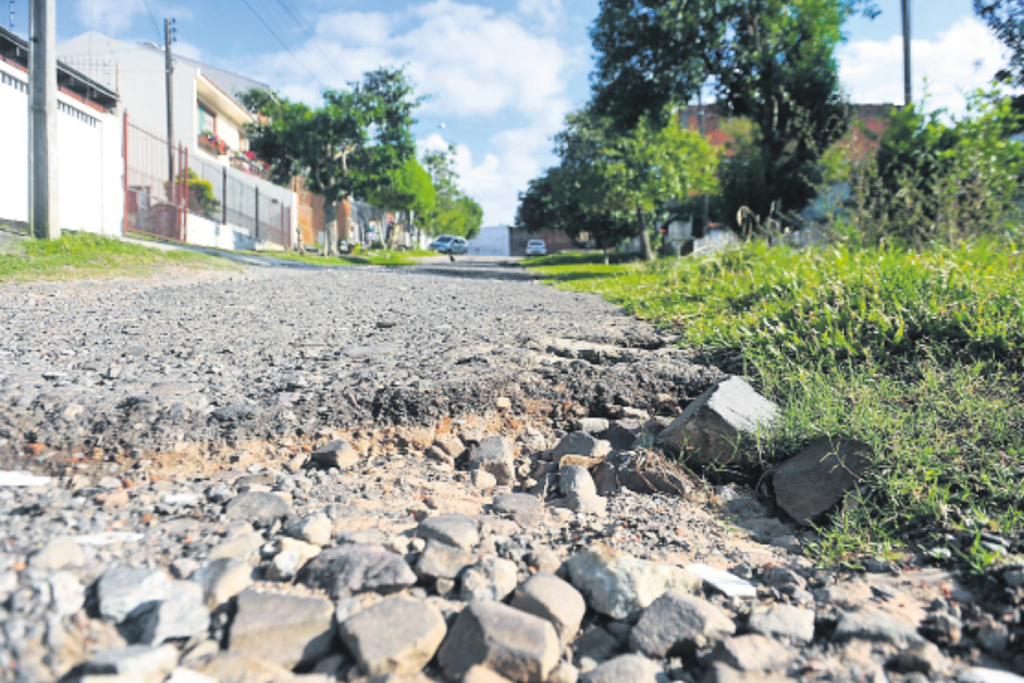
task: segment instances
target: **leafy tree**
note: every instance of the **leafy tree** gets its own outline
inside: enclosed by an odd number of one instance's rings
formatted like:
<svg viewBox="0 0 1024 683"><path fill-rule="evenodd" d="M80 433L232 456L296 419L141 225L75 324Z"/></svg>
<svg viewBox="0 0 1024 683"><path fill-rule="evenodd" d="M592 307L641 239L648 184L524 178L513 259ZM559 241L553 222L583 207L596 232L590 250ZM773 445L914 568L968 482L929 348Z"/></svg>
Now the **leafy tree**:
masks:
<svg viewBox="0 0 1024 683"><path fill-rule="evenodd" d="M434 235L447 234L464 237L469 240L479 233L483 220L483 210L477 202L466 195L458 185L458 174L454 168L455 147L451 144L447 150L435 150L424 153L423 164L430 176L436 193L436 200L434 208L426 214L424 222L429 233Z"/></svg>
<svg viewBox="0 0 1024 683"><path fill-rule="evenodd" d="M839 83L834 51L842 39L841 26L857 9L872 10L864 0L602 0L600 14L591 32L594 45L599 54L593 79L596 107L626 130L646 115L653 122L665 121L666 113L687 103L709 78L713 80L723 114L750 119L758 129L757 142L762 151L764 179L768 198L750 208L766 214L774 201L787 211L799 211L813 198L818 175L817 162L828 147L845 133L850 116Z"/></svg>
<svg viewBox="0 0 1024 683"><path fill-rule="evenodd" d="M399 169L391 175L391 183L387 188L371 193L368 198L370 203L387 211L393 211L405 214L404 225L411 225L415 216L423 216L433 209L436 203L436 192L430 176L414 157L409 157ZM396 240L400 230L396 228L390 232L392 241Z"/></svg>
<svg viewBox="0 0 1024 683"><path fill-rule="evenodd" d="M621 232L641 238L645 260L654 260L648 231L659 220L670 220L673 206L692 192L712 191L715 186L714 170L717 162L717 154L697 132L687 130L673 117L662 129L644 119L629 133L618 132L608 119L597 115L591 108L568 115L566 130L556 136L556 150L561 158L562 181L557 184L559 192L577 202L581 211L590 218L585 224L610 234L598 233L600 241L619 237Z"/></svg>
<svg viewBox="0 0 1024 683"><path fill-rule="evenodd" d="M364 75L363 81L350 83L348 90L328 90L323 93L324 103L317 110L266 91L253 90L242 96L243 103L260 116L258 122L247 126L250 148L271 165L271 177L276 183L287 184L296 174L306 177L311 190L324 196L328 235L325 249L329 254L336 250L335 219L338 205L342 200L356 196L366 196L390 187L396 173L415 152L412 112L420 101L412 97L413 87L402 69L381 68Z"/></svg>
<svg viewBox="0 0 1024 683"><path fill-rule="evenodd" d="M1011 80L1018 85L1024 85L1024 0L972 0L974 10L1011 52L1009 68L997 74L997 80Z"/></svg>

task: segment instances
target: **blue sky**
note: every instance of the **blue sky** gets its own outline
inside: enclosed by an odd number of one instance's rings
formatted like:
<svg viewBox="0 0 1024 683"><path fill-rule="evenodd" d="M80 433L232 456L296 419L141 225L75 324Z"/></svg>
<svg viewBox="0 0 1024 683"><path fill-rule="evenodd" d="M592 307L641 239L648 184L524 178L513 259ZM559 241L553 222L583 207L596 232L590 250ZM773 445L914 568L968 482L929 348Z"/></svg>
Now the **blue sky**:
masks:
<svg viewBox="0 0 1024 683"><path fill-rule="evenodd" d="M377 66L407 64L420 92L431 97L418 113L417 137L422 148L457 143L457 165L465 189L485 207L485 225L512 222L518 195L528 181L553 163L550 138L559 129L565 114L587 100L592 59L587 31L597 12L598 0L415 0L406 3L395 0L57 0L59 41L92 29L120 39L162 42L162 18L177 17L178 52L262 81L289 96L315 104L323 87L338 87ZM1003 61L1001 46L971 12L970 0L911 0L914 11L915 95L923 93L923 78L927 76L931 105L963 110L962 91L985 84ZM902 86L899 0L876 0L883 14L873 21L856 19L847 27L848 40L839 53L843 83L854 102L901 102ZM15 29L24 36L29 0L15 0Z"/></svg>

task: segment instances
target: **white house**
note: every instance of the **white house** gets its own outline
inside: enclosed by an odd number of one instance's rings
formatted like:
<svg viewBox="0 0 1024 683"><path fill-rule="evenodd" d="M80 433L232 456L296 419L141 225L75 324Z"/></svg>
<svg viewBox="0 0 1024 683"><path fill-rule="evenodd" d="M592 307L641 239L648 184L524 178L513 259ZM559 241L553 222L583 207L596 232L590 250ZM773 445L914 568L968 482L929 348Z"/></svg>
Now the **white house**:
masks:
<svg viewBox="0 0 1024 683"><path fill-rule="evenodd" d="M237 96L253 88L268 89L266 84L180 56L174 56L173 87L173 117L175 142L187 150L189 168L202 179L210 182L220 208L199 214L189 202L187 242L229 248L250 248L265 240L289 243L297 225L297 199L291 189L268 182L264 164L250 155L242 128L255 117L239 103ZM128 43L94 32L88 32L57 45L59 58L117 94L130 126L126 139L131 147L133 131L142 130L166 141L167 121L164 48L150 43ZM152 165L135 174L129 167L130 190L143 178L154 178L150 188L141 188L145 200L162 194L167 174L158 170L167 165L166 156L157 160L154 153L140 158L129 153L129 162ZM129 211L136 204L129 201Z"/></svg>
<svg viewBox="0 0 1024 683"><path fill-rule="evenodd" d="M57 122L59 219L63 228L112 235L120 235L124 214L122 127L116 111L118 99L115 92L65 64L58 61L58 118ZM25 224L28 220L28 190L29 178L27 41L0 27L0 175L0 223Z"/></svg>

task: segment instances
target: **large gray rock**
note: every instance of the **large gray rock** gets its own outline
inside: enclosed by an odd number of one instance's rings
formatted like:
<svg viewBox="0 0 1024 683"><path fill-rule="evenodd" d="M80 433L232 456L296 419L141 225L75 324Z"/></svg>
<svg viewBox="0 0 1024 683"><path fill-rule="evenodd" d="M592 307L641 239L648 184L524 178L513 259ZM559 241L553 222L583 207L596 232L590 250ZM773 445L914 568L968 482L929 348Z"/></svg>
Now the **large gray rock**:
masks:
<svg viewBox="0 0 1024 683"><path fill-rule="evenodd" d="M485 438L478 444L471 449L468 458L468 465L471 470L479 469L487 472L494 476L498 485L510 485L514 483L514 462L512 453L504 437L499 435Z"/></svg>
<svg viewBox="0 0 1024 683"><path fill-rule="evenodd" d="M821 437L815 440L799 454L783 463L775 472L772 479L777 503L799 524L806 525L830 510L841 501L847 492L855 488L870 465L870 447L862 442Z"/></svg>
<svg viewBox="0 0 1024 683"><path fill-rule="evenodd" d="M262 659L289 669L301 664L311 664L330 654L334 632L333 621L334 605L326 599L264 593L247 590L239 594L236 601L237 611L230 628L227 649L231 654Z"/></svg>
<svg viewBox="0 0 1024 683"><path fill-rule="evenodd" d="M574 555L567 563L572 584L583 593L594 610L618 620L634 617L667 591L695 592L701 589L702 580L677 566L655 563L638 559L628 554L600 544Z"/></svg>
<svg viewBox="0 0 1024 683"><path fill-rule="evenodd" d="M114 623L120 623L136 611L169 597L171 590L171 579L164 571L118 566L107 570L99 579L96 585L97 608L103 618Z"/></svg>
<svg viewBox="0 0 1024 683"><path fill-rule="evenodd" d="M231 500L225 508L225 513L228 519L234 521L247 521L258 527L270 526L276 521L292 513L292 508L284 499L272 493L257 491L251 491L242 494Z"/></svg>
<svg viewBox="0 0 1024 683"><path fill-rule="evenodd" d="M796 653L774 640L759 634L748 634L721 640L712 654L712 661L721 662L739 671L746 672L768 672L786 668L796 658Z"/></svg>
<svg viewBox="0 0 1024 683"><path fill-rule="evenodd" d="M604 663L592 670L581 675L579 681L581 683L668 683L668 678L657 663L638 655L622 655Z"/></svg>
<svg viewBox="0 0 1024 683"><path fill-rule="evenodd" d="M735 626L731 619L719 608L707 601L685 593L667 592L652 603L643 613L630 635L630 645L633 650L650 657L662 658L690 654L735 633Z"/></svg>
<svg viewBox="0 0 1024 683"><path fill-rule="evenodd" d="M158 645L170 639L187 639L206 631L210 623L210 616L205 604L203 588L196 583L188 581L174 581L171 586L167 598L154 604L132 619L128 629L130 642Z"/></svg>
<svg viewBox="0 0 1024 683"><path fill-rule="evenodd" d="M688 463L701 466L713 464L727 464L739 459L738 447L743 438L772 427L780 415L777 406L756 392L749 384L739 377L731 377L712 387L692 402L657 438L655 443L672 456L684 456Z"/></svg>
<svg viewBox="0 0 1024 683"><path fill-rule="evenodd" d="M59 617L67 616L76 613L85 603L85 588L75 576L69 572L59 571L51 576L49 581L52 599L52 607L55 614Z"/></svg>
<svg viewBox="0 0 1024 683"><path fill-rule="evenodd" d="M757 605L752 608L748 621L748 629L754 633L774 638L782 638L798 644L807 644L814 638L815 614L813 610L800 608L792 605L777 603L769 605Z"/></svg>
<svg viewBox="0 0 1024 683"><path fill-rule="evenodd" d="M477 523L465 515L454 513L447 513L425 519L417 526L416 535L421 538L431 539L466 550L470 550L479 543L480 538Z"/></svg>
<svg viewBox="0 0 1024 683"><path fill-rule="evenodd" d="M316 449L310 458L318 465L326 469L334 468L345 470L352 468L359 462L359 454L346 440L335 440Z"/></svg>
<svg viewBox="0 0 1024 683"><path fill-rule="evenodd" d="M607 441L600 440L590 434L583 431L577 431L569 434L562 438L553 450L552 454L554 462L560 462L565 455L578 455L587 458L604 458L611 450L611 444Z"/></svg>
<svg viewBox="0 0 1024 683"><path fill-rule="evenodd" d="M467 602L472 602L486 600L501 601L516 588L517 580L517 571L516 564L510 560L500 558L494 555L489 555L482 558L462 573L460 599Z"/></svg>
<svg viewBox="0 0 1024 683"><path fill-rule="evenodd" d="M294 538L316 546L326 546L331 542L333 524L328 516L323 513L317 513L305 517L296 523L288 526L285 531L290 536Z"/></svg>
<svg viewBox="0 0 1024 683"><path fill-rule="evenodd" d="M253 583L252 574L252 566L240 561L225 558L206 563L193 573L189 579L202 587L206 606L209 610L213 610L220 605L226 602Z"/></svg>
<svg viewBox="0 0 1024 683"><path fill-rule="evenodd" d="M546 572L540 572L531 577L517 588L511 603L512 607L548 620L554 626L564 647L576 635L586 610L586 604L582 595L571 585L554 575Z"/></svg>
<svg viewBox="0 0 1024 683"><path fill-rule="evenodd" d="M447 629L444 618L439 611L427 603L406 597L392 597L373 605L344 621L339 628L341 639L357 660L360 668L366 675L377 676L392 674L399 676L411 676L416 674L431 660L444 639Z"/></svg>
<svg viewBox="0 0 1024 683"><path fill-rule="evenodd" d="M543 502L536 496L525 493L507 493L495 497L493 503L493 507L495 511L508 514L525 513L538 513L543 512Z"/></svg>
<svg viewBox="0 0 1024 683"><path fill-rule="evenodd" d="M461 611L438 653L438 662L445 675L452 680L460 680L473 665L482 665L513 681L521 683L538 683L545 681L559 659L559 640L554 628L548 621L497 602L486 601L470 604Z"/></svg>
<svg viewBox="0 0 1024 683"><path fill-rule="evenodd" d="M471 553L458 547L431 539L427 543L425 550L420 554L416 564L416 572L420 577L438 579L456 579L463 570L476 562L476 557Z"/></svg>
<svg viewBox="0 0 1024 683"><path fill-rule="evenodd" d="M416 584L416 575L402 557L389 552L381 546L357 544L327 549L302 567L297 578L298 583L324 590L334 599L369 590L388 591Z"/></svg>
<svg viewBox="0 0 1024 683"><path fill-rule="evenodd" d="M876 610L871 611L845 612L840 615L832 638L838 642L854 639L891 643L897 647L903 648L923 640L914 627L901 621L897 621L884 613Z"/></svg>

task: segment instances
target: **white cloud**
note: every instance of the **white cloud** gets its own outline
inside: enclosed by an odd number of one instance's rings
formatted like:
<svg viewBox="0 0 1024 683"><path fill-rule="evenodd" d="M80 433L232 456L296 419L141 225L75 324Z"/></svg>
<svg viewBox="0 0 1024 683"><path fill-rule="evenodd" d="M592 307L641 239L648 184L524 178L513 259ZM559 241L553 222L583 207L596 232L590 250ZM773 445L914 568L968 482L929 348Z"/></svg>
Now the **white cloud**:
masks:
<svg viewBox="0 0 1024 683"><path fill-rule="evenodd" d="M520 0L517 12L501 12L483 6L444 0L432 0L397 16L380 13L339 13L321 16L316 25L317 41L292 48L301 65L288 53L268 54L256 59L253 68L288 97L316 104L322 84L337 88L380 66L407 66L418 93L430 96L417 115L426 122L448 122L448 135L469 130L489 136L490 149L483 153L460 144L455 164L466 192L484 206L486 224L511 222L518 202L517 195L529 179L540 173L550 153L550 138L560 127L572 104L565 94L571 72L587 67L584 53L563 46L556 37L542 35L526 24L556 20L562 11L561 0ZM421 141L421 145L442 144L440 134Z"/></svg>
<svg viewBox="0 0 1024 683"><path fill-rule="evenodd" d="M1003 47L985 25L973 17L965 17L932 40L914 39L911 45L914 100L921 100L927 78L928 108L947 108L956 114L965 111L964 93L987 85L995 74L1006 62ZM887 41L860 40L851 42L839 48L840 76L853 101L860 103L903 103L902 38L894 36Z"/></svg>
<svg viewBox="0 0 1024 683"><path fill-rule="evenodd" d="M525 17L536 19L544 29L550 30L556 27L564 18L564 9L562 0L519 0L517 7L518 12Z"/></svg>
<svg viewBox="0 0 1024 683"><path fill-rule="evenodd" d="M137 17L143 17L149 12L143 0L76 0L75 13L80 22L94 30L114 35L127 31ZM184 20L192 18L192 13L185 7L167 5L151 1L150 5L156 17L160 17L157 30L163 36L162 17L168 17ZM150 23L155 20L146 16L146 21Z"/></svg>

